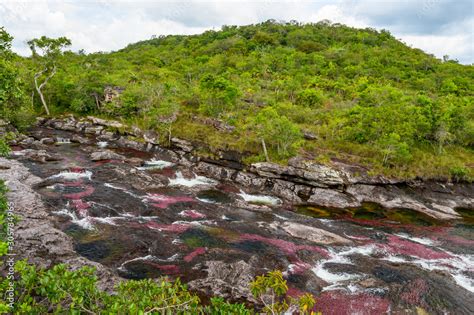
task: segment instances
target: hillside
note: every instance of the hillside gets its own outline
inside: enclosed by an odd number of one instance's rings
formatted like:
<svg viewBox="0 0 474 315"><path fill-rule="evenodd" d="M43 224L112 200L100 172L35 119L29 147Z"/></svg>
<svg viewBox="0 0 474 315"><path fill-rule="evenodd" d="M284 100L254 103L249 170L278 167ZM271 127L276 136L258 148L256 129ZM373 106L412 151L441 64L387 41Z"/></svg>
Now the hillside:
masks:
<svg viewBox="0 0 474 315"><path fill-rule="evenodd" d="M140 127L159 131L165 145L169 135L205 143L211 149L201 152L208 155L216 148L234 149L247 153L246 162L263 161L262 138L266 145L270 160L284 163L290 157L298 154L313 158L323 163L339 160L368 166L373 172L402 177L452 177L457 179L473 177L474 113L474 68L447 59L442 61L417 49L409 48L385 30L360 29L324 22L315 24L281 23L269 21L261 24L240 27L223 26L221 31L210 31L195 36L162 36L133 44L117 52L88 54L67 52L62 56L58 72L43 90L53 114L69 112L118 118ZM32 58L18 60L25 95L31 95ZM39 98L35 95L35 111L42 111ZM103 91L108 87L108 93L106 98Z"/></svg>

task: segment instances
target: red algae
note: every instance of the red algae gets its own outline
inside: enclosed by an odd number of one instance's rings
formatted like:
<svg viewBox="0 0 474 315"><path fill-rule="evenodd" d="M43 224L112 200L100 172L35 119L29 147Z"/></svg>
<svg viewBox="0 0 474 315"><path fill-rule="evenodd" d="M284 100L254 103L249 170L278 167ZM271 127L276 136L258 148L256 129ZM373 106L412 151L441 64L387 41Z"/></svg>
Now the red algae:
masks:
<svg viewBox="0 0 474 315"><path fill-rule="evenodd" d="M195 210L186 210L179 213L183 216L188 217L194 219L199 219L207 217L203 214Z"/></svg>
<svg viewBox="0 0 474 315"><path fill-rule="evenodd" d="M418 278L408 284L403 293L401 293L400 297L405 303L418 306L427 307L422 299L423 295L427 292L428 286L425 280Z"/></svg>
<svg viewBox="0 0 474 315"><path fill-rule="evenodd" d="M74 199L76 200L72 200L73 205L76 209L81 217L86 217L88 214L87 208L88 209L90 208L90 204L87 202L85 202L81 199Z"/></svg>
<svg viewBox="0 0 474 315"><path fill-rule="evenodd" d="M76 193L64 194L63 197L70 199L81 199L85 197L89 196L95 191L94 187L90 186L91 185L87 185L83 188L85 189L81 192Z"/></svg>
<svg viewBox="0 0 474 315"><path fill-rule="evenodd" d="M168 196L159 194L149 194L146 196L146 200L151 203L152 206L162 209L166 209L169 205L178 203L191 202L195 202L195 199L191 198L192 197L180 196L176 197L172 196Z"/></svg>
<svg viewBox="0 0 474 315"><path fill-rule="evenodd" d="M315 310L319 311L326 315L346 315L353 314L376 315L385 314L389 312L390 308L390 302L388 299L364 293L354 294L346 294L340 291L327 291L322 293L317 297L316 302Z"/></svg>
<svg viewBox="0 0 474 315"><path fill-rule="evenodd" d="M187 255L182 259L187 262L191 262L196 256L204 254L206 252L206 248L202 247L198 247L200 248L197 248L193 251Z"/></svg>
<svg viewBox="0 0 474 315"><path fill-rule="evenodd" d="M320 247L307 245L296 245L295 243L279 239L266 238L260 235L252 234L242 234L239 239L242 240L259 241L277 247L288 255L293 256L300 250L306 250L320 253L322 255L327 258L329 257L329 252L325 249Z"/></svg>
<svg viewBox="0 0 474 315"><path fill-rule="evenodd" d="M428 247L424 245L407 240L391 234L388 238L388 243L380 245L381 246L391 253L395 254L418 257L424 259L437 259L452 258L453 256L445 252L437 251Z"/></svg>

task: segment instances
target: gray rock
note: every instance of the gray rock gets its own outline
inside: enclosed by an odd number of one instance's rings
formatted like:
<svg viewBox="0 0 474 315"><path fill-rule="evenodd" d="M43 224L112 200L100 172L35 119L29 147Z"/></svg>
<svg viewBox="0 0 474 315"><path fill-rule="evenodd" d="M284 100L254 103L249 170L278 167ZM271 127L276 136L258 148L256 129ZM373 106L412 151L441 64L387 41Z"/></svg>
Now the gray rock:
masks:
<svg viewBox="0 0 474 315"><path fill-rule="evenodd" d="M192 144L188 141L177 138L172 138L171 141L172 145L177 148L183 151L188 153L192 152L194 148Z"/></svg>
<svg viewBox="0 0 474 315"><path fill-rule="evenodd" d="M146 131L143 135L144 140L149 143L157 145L158 143L159 145L159 136L155 131L149 130L150 131Z"/></svg>
<svg viewBox="0 0 474 315"><path fill-rule="evenodd" d="M244 261L241 260L234 263L229 263L222 261L207 261L205 264L207 272L207 278L195 280L188 283L190 289L202 292L208 295L213 295L222 297L233 300L248 300L253 301L252 295L250 291L249 283L253 280L255 269L252 265Z"/></svg>
<svg viewBox="0 0 474 315"><path fill-rule="evenodd" d="M92 161L109 160L119 160L123 161L126 160L126 157L122 155L116 153L110 150L101 150L103 151L99 151L93 152L90 156L90 157Z"/></svg>
<svg viewBox="0 0 474 315"><path fill-rule="evenodd" d="M55 140L53 138L49 138L49 137L47 138L42 138L40 141L41 144L50 145L55 143Z"/></svg>
<svg viewBox="0 0 474 315"><path fill-rule="evenodd" d="M104 131L99 135L97 136L97 140L102 141L115 141L119 139L120 139L120 135L117 134L109 131Z"/></svg>
<svg viewBox="0 0 474 315"><path fill-rule="evenodd" d="M301 183L316 187L328 188L329 187L341 186L345 184L344 176L342 173L330 167L311 161L300 159L291 159L289 162L289 166L285 166L274 163L266 162L255 163L251 165L251 171L261 176L269 178L278 178L297 183Z"/></svg>
<svg viewBox="0 0 474 315"><path fill-rule="evenodd" d="M59 263L67 263L71 269L77 269L84 266L96 267L97 272L99 287L107 291L112 292L115 284L119 279L101 264L90 261L80 256L74 251L73 242L71 237L55 227L46 210L41 197L32 188L32 186L41 182L41 179L31 174L27 168L17 161L0 158L0 164L10 167L6 169L0 169L0 179L6 180L9 190L7 196L9 201L13 203L13 213L20 218L14 228L15 241L14 252L16 255L16 260L25 259L29 262L44 268L48 268Z"/></svg>
<svg viewBox="0 0 474 315"><path fill-rule="evenodd" d="M105 128L102 126L88 126L90 127L85 127L84 131L86 134L90 134L99 135L102 131Z"/></svg>
<svg viewBox="0 0 474 315"><path fill-rule="evenodd" d="M116 144L121 147L129 148L141 151L144 151L146 148L146 144L144 143L129 139L126 137L122 137L116 141Z"/></svg>
<svg viewBox="0 0 474 315"><path fill-rule="evenodd" d="M63 159L59 156L54 154L49 153L45 150L26 149L21 151L18 153L20 159L25 159L36 162L40 163L44 163L52 161L58 161Z"/></svg>
<svg viewBox="0 0 474 315"><path fill-rule="evenodd" d="M91 116L88 116L87 119L89 119L94 124L108 127L119 128L125 128L127 127L123 124L117 121L111 120L107 120Z"/></svg>
<svg viewBox="0 0 474 315"><path fill-rule="evenodd" d="M87 138L80 136L76 134L74 134L71 138L71 142L73 142L83 144L89 144L91 141Z"/></svg>
<svg viewBox="0 0 474 315"><path fill-rule="evenodd" d="M328 231L310 226L292 222L286 222L281 225L282 229L292 236L295 237L307 240L311 242L324 245L339 244L349 244L353 242L350 240Z"/></svg>
<svg viewBox="0 0 474 315"><path fill-rule="evenodd" d="M356 207L361 206L360 202L352 196L341 192L336 190L331 189L313 188L311 192L311 195L307 201L309 203L315 204L321 206L328 207L341 208Z"/></svg>

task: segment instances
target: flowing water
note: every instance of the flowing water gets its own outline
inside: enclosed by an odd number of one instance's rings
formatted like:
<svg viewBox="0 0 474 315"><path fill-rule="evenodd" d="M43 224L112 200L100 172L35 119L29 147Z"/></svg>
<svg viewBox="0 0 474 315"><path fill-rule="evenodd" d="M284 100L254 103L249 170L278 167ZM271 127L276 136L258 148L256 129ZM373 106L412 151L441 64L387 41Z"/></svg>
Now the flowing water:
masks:
<svg viewBox="0 0 474 315"><path fill-rule="evenodd" d="M254 261L255 273L259 274L275 269L283 270L290 288L289 294L296 296L306 291L314 294L317 300L316 309L326 314L399 314L423 309L431 313L474 314L474 237L472 209L458 209L465 219L457 222L441 222L420 213L405 209L384 209L370 203L355 209L329 209L306 205L289 205L275 197L251 193L233 183L221 182L193 173L188 169L174 164L164 155L114 148L111 143L97 142L90 146L74 144L67 140L72 134L44 129L43 134L62 138L62 142L48 147L48 151L59 154L64 160L42 164L24 162L33 172L45 180L35 188L44 198L58 227L73 237L76 251L83 256L106 265L125 278L136 279L165 276L190 281L206 277L206 271L202 267L206 261L217 260L230 263L242 260L246 262ZM280 227L290 222L297 223L329 231L347 239L343 244L321 245L302 238L293 237ZM140 168L121 161L91 162L89 153L106 147L129 157L137 157L148 161Z"/></svg>

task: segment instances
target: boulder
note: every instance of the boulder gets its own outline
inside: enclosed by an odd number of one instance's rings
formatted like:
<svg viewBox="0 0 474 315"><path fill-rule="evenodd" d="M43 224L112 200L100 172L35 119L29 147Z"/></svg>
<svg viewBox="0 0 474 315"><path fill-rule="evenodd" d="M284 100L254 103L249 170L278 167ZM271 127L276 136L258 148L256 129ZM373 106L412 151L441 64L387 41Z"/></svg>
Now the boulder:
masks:
<svg viewBox="0 0 474 315"><path fill-rule="evenodd" d="M94 124L108 127L117 128L124 128L127 127L123 124L117 121L111 120L107 120L91 116L88 116L87 119L89 119Z"/></svg>
<svg viewBox="0 0 474 315"><path fill-rule="evenodd" d="M130 138L124 137L120 137L116 142L117 145L121 147L128 148L140 151L145 151L146 147L146 144L144 143L129 139Z"/></svg>
<svg viewBox="0 0 474 315"><path fill-rule="evenodd" d="M207 272L206 278L194 280L188 283L190 289L202 292L208 296L212 295L221 297L232 300L253 300L250 290L249 283L253 281L255 269L252 265L242 260L232 263L221 261L209 261L205 262L205 265Z"/></svg>
<svg viewBox="0 0 474 315"><path fill-rule="evenodd" d="M89 144L90 142L91 141L87 138L80 136L76 134L74 134L71 138L71 142L83 144Z"/></svg>
<svg viewBox="0 0 474 315"><path fill-rule="evenodd" d="M266 162L255 163L251 165L251 171L261 176L269 178L276 178L298 183L309 185L315 187L329 188L330 187L340 187L344 185L345 181L345 176L340 172L328 166L322 165L312 161L300 159L290 159L289 166L285 166L274 163Z"/></svg>
<svg viewBox="0 0 474 315"><path fill-rule="evenodd" d="M126 157L122 155L116 153L110 150L101 150L103 151L99 151L93 152L90 156L90 157L92 161L109 160L119 160L123 161L126 160Z"/></svg>
<svg viewBox="0 0 474 315"><path fill-rule="evenodd" d="M304 239L314 243L323 245L340 244L349 244L353 242L350 240L328 231L310 226L305 225L293 222L286 222L281 225L282 229L292 236L298 238Z"/></svg>
<svg viewBox="0 0 474 315"><path fill-rule="evenodd" d="M58 156L59 155L49 153L45 150L24 149L26 150L19 151L20 160L21 159L25 159L36 162L41 163L45 163L51 161L57 161L62 160L62 157Z"/></svg>
<svg viewBox="0 0 474 315"><path fill-rule="evenodd" d="M148 143L155 144L155 145L159 144L159 135L155 131L149 130L148 129L143 135L144 140Z"/></svg>
<svg viewBox="0 0 474 315"><path fill-rule="evenodd" d="M360 202L355 198L351 195L335 190L331 189L313 188L310 197L306 202L326 207L341 208L356 207L361 206Z"/></svg>
<svg viewBox="0 0 474 315"><path fill-rule="evenodd" d="M98 125L100 126L91 126L85 127L84 131L86 134L90 134L99 135L102 131L104 128L105 127Z"/></svg>
<svg viewBox="0 0 474 315"><path fill-rule="evenodd" d="M50 145L55 143L55 140L53 138L47 137L46 138L42 138L40 141L41 144Z"/></svg>
<svg viewBox="0 0 474 315"><path fill-rule="evenodd" d="M97 136L97 140L102 141L115 141L119 139L120 137L120 135L116 133L108 131L104 131L99 135Z"/></svg>
<svg viewBox="0 0 474 315"><path fill-rule="evenodd" d="M177 138L172 138L171 140L171 144L176 148L182 151L189 153L194 149L193 145L188 141Z"/></svg>

